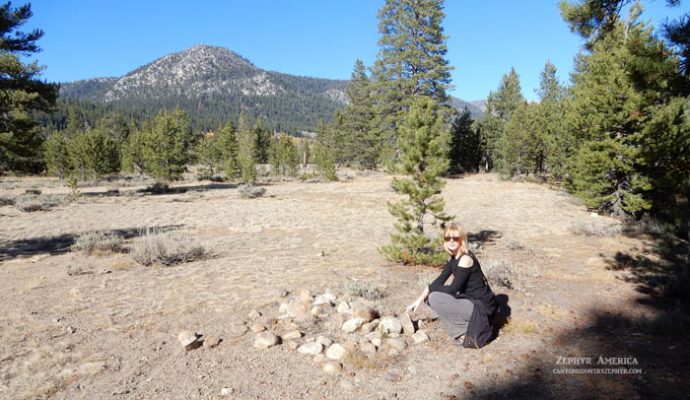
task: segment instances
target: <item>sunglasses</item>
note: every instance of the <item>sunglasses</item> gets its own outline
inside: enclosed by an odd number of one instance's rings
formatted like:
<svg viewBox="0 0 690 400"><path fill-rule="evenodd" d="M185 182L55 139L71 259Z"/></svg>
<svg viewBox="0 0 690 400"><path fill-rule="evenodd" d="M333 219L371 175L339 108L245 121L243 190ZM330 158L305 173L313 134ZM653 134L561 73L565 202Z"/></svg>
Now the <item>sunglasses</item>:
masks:
<svg viewBox="0 0 690 400"><path fill-rule="evenodd" d="M459 241L462 239L458 236L447 236L443 238L445 239L443 240L448 241Z"/></svg>

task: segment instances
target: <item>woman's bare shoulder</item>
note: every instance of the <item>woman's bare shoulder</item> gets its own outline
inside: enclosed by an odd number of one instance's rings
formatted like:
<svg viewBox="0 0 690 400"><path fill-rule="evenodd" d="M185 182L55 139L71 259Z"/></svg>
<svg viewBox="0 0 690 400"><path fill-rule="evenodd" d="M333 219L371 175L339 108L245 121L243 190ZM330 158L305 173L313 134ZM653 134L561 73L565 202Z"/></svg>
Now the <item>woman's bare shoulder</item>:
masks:
<svg viewBox="0 0 690 400"><path fill-rule="evenodd" d="M474 262L472 257L466 254L463 254L460 259L458 265L461 267L466 268L470 268L473 266Z"/></svg>

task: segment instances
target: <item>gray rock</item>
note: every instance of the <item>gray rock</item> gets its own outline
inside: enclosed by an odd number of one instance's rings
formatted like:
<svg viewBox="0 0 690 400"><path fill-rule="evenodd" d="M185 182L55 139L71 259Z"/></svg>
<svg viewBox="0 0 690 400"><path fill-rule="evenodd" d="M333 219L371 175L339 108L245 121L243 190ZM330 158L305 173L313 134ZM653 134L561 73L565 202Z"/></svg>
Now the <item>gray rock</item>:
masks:
<svg viewBox="0 0 690 400"><path fill-rule="evenodd" d="M325 355L321 354L318 354L313 358L313 362L316 363L322 363L328 361L328 359Z"/></svg>
<svg viewBox="0 0 690 400"><path fill-rule="evenodd" d="M204 337L203 344L204 348L213 348L219 345L220 341L221 341L219 337L211 335Z"/></svg>
<svg viewBox="0 0 690 400"><path fill-rule="evenodd" d="M377 349L377 346L370 342L364 342L359 344L359 347L362 352L366 354L372 354L376 353Z"/></svg>
<svg viewBox="0 0 690 400"><path fill-rule="evenodd" d="M248 313L247 318L250 320L255 320L260 317L261 317L261 313L259 311L255 310L252 310Z"/></svg>
<svg viewBox="0 0 690 400"><path fill-rule="evenodd" d="M299 300L306 303L310 303L311 302L313 297L311 291L308 289L304 289L299 292Z"/></svg>
<svg viewBox="0 0 690 400"><path fill-rule="evenodd" d="M393 338L389 339L386 339L384 343L385 346L400 351L404 350L407 345L406 343L403 339L399 338Z"/></svg>
<svg viewBox="0 0 690 400"><path fill-rule="evenodd" d="M428 335L423 331L421 330L412 335L412 338L416 344L424 343L425 342L429 340L429 339Z"/></svg>
<svg viewBox="0 0 690 400"><path fill-rule="evenodd" d="M337 312L343 314L349 314L353 311L352 310L350 306L346 301L343 301L339 303L336 309Z"/></svg>
<svg viewBox="0 0 690 400"><path fill-rule="evenodd" d="M316 342L320 343L325 346L327 347L331 345L333 342L332 340L322 335L321 335L316 338Z"/></svg>
<svg viewBox="0 0 690 400"><path fill-rule="evenodd" d="M181 331L178 336L178 341L180 342L181 346L187 348L187 347L192 345L197 341L197 337L196 333L188 331Z"/></svg>
<svg viewBox="0 0 690 400"><path fill-rule="evenodd" d="M404 334L409 335L410 335L414 334L415 330L414 325L409 314L407 312L403 312L399 317L399 318Z"/></svg>
<svg viewBox="0 0 690 400"><path fill-rule="evenodd" d="M323 345L321 343L315 342L310 342L302 345L297 348L297 351L302 354L312 355L313 356L317 355L321 353L323 349Z"/></svg>
<svg viewBox="0 0 690 400"><path fill-rule="evenodd" d="M354 318L347 321L342 325L341 330L344 332L348 333L352 333L356 331L365 322L364 319L358 318Z"/></svg>
<svg viewBox="0 0 690 400"><path fill-rule="evenodd" d="M286 345L289 349L294 351L295 350L299 347L299 344L297 342L293 341L290 341L286 342Z"/></svg>
<svg viewBox="0 0 690 400"><path fill-rule="evenodd" d="M281 338L285 340L291 340L298 339L302 337L302 332L301 332L298 330L294 330L290 331L285 333L286 334L281 335Z"/></svg>
<svg viewBox="0 0 690 400"><path fill-rule="evenodd" d="M334 302L324 295L318 295L314 300L313 305L315 306L319 306L323 305L328 306L333 306Z"/></svg>
<svg viewBox="0 0 690 400"><path fill-rule="evenodd" d="M234 389L229 387L224 387L223 389L222 387L220 394L223 396L228 396L234 393Z"/></svg>
<svg viewBox="0 0 690 400"><path fill-rule="evenodd" d="M396 333L398 334L402 332L402 326L399 319L394 317L385 317L381 319L379 324L378 329L385 334Z"/></svg>
<svg viewBox="0 0 690 400"><path fill-rule="evenodd" d="M373 338L372 340L371 338L371 343L377 347L377 348L382 346L383 342L384 341L380 338Z"/></svg>
<svg viewBox="0 0 690 400"><path fill-rule="evenodd" d="M374 320L379 316L377 311L370 307L365 306L359 305L353 308L353 316L357 318L361 318L365 320L365 322L370 322Z"/></svg>
<svg viewBox="0 0 690 400"><path fill-rule="evenodd" d="M363 333L367 334L372 332L377 328L379 321L377 320L373 320L373 321L363 324L361 328L362 333Z"/></svg>
<svg viewBox="0 0 690 400"><path fill-rule="evenodd" d="M332 360L340 360L346 355L347 351L345 347L340 344L336 343L335 343L328 347L325 354L326 356L327 357Z"/></svg>
<svg viewBox="0 0 690 400"><path fill-rule="evenodd" d="M322 295L332 303L335 303L337 299L337 296L329 289L327 289L323 295Z"/></svg>
<svg viewBox="0 0 690 400"><path fill-rule="evenodd" d="M262 332L257 335L255 341L254 347L258 349L266 349L274 346L279 343L279 338L273 334L269 332Z"/></svg>
<svg viewBox="0 0 690 400"><path fill-rule="evenodd" d="M334 361L329 361L324 364L322 368L325 372L331 375L335 375L340 373L342 370L342 364L338 362Z"/></svg>

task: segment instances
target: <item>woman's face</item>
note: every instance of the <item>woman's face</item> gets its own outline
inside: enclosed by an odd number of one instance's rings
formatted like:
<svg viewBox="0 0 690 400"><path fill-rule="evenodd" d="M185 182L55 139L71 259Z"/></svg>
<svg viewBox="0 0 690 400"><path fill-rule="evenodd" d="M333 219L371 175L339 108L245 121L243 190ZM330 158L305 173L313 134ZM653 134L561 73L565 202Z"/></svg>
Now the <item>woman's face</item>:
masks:
<svg viewBox="0 0 690 400"><path fill-rule="evenodd" d="M460 242L461 238L458 232L448 232L444 237L444 244L446 248L452 255L456 255L458 253L460 246Z"/></svg>

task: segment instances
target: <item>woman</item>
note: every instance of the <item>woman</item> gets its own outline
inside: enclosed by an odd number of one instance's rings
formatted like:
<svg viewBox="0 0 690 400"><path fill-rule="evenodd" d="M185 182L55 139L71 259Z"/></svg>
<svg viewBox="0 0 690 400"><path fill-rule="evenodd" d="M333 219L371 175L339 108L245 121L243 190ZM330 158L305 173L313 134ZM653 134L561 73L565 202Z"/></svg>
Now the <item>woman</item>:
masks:
<svg viewBox="0 0 690 400"><path fill-rule="evenodd" d="M492 336L492 328L489 319L496 309L495 297L481 269L479 262L469 251L466 233L458 223L451 223L444 232L444 248L451 256L440 275L424 290L418 299L407 307L408 312L415 312L425 299L431 308L438 315L455 344L473 348L483 347ZM446 286L446 282L452 274L452 281Z"/></svg>

